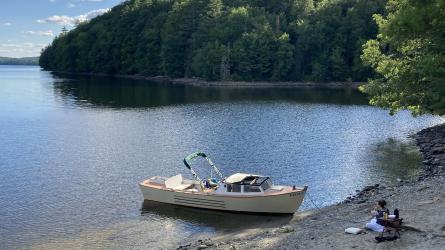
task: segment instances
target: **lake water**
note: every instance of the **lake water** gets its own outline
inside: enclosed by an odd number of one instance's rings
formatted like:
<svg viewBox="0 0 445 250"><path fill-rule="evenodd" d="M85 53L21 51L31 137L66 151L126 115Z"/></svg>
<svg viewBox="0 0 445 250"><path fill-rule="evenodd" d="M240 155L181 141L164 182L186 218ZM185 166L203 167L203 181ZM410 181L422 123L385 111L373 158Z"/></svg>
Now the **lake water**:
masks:
<svg viewBox="0 0 445 250"><path fill-rule="evenodd" d="M93 247L173 248L180 242L233 230L258 226L261 222L282 223L289 220L289 216L265 216L206 211L151 203L143 204L143 198L138 188L138 182L155 175L189 174L181 162L184 156L199 149L206 152L226 175L236 172L252 172L271 176L279 184L309 185L309 194L320 206L335 203L367 184L392 182L397 178L411 178L418 170L420 156L409 136L421 129L442 122L443 118L431 116L413 118L407 111L391 116L384 110L367 105L366 97L355 91L284 88L236 88L196 87L153 83L133 80L92 77L57 76L34 67L0 66L0 249L35 246L45 248L52 247L67 248L76 246ZM306 199L301 209L310 209L311 205ZM204 165L198 162L197 169L205 174Z"/></svg>

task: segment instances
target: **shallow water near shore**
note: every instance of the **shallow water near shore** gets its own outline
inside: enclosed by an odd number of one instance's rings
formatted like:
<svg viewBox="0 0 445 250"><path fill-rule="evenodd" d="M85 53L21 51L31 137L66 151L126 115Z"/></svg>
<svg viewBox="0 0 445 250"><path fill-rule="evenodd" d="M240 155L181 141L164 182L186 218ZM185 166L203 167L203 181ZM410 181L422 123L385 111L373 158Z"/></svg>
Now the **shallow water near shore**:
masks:
<svg viewBox="0 0 445 250"><path fill-rule="evenodd" d="M406 111L391 117L385 110L367 105L366 97L354 90L335 90L288 88L263 88L199 87L153 83L142 81L101 77L78 77L52 74L30 66L0 66L0 249L35 246L63 248L73 246L114 247L132 246L136 248L164 247L170 248L199 236L211 236L222 232L245 228L259 227L266 222L280 224L290 220L290 216L267 216L218 212L143 202L137 184L144 179L156 175L189 174L181 163L184 156L198 149L206 152L226 175L236 172L252 172L271 176L276 183L291 185L309 185L310 196L321 206L336 203L367 184L391 182L398 178L409 178L418 172L420 157L410 135L424 128L443 122L440 117L426 116L414 118ZM207 175L202 163L198 162L197 169ZM306 200L301 209L306 210L312 207Z"/></svg>

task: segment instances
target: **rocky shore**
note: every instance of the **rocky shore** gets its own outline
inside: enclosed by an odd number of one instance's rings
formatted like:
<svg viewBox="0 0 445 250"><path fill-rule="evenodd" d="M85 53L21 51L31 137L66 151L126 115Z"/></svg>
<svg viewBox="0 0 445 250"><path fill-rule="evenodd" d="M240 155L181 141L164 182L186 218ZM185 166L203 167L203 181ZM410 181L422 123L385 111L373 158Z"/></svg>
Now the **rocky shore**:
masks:
<svg viewBox="0 0 445 250"><path fill-rule="evenodd" d="M309 88L323 88L342 89L344 88L357 89L364 83L354 82L277 82L255 81L207 81L203 79L199 78L171 78L162 76L156 77L132 76L132 78L138 79L142 79L159 82L168 82L168 83L185 85L196 86L218 87L222 86L229 87L286 87Z"/></svg>
<svg viewBox="0 0 445 250"><path fill-rule="evenodd" d="M300 88L319 88L342 89L357 89L365 83L362 82L316 82L302 81L294 82L290 81L284 82L252 81L208 81L204 79L195 77L189 78L173 78L166 76L156 76L134 75L113 75L98 73L82 73L60 72L54 72L57 73L72 75L95 76L124 78L130 79L143 80L160 83L165 83L179 85L184 85L202 87L260 87L277 87Z"/></svg>
<svg viewBox="0 0 445 250"><path fill-rule="evenodd" d="M422 130L416 134L416 141L419 148L422 154L424 159L423 163L424 167L423 172L421 176L419 176L419 180L422 180L425 176L429 176L439 174L443 174L444 170L445 162L445 124L441 124L436 126L428 128Z"/></svg>
<svg viewBox="0 0 445 250"><path fill-rule="evenodd" d="M445 123L421 131L416 134L415 138L424 159L422 169L417 180L411 181L398 180L397 184L392 186L385 186L378 184L365 187L354 195L346 198L343 202L320 209L295 214L292 220L279 228L266 226L260 229L253 229L230 233L209 239L204 239L181 245L177 249L442 249L445 244L445 217L443 213L445 209L445 176L444 172L445 160ZM379 199L385 199L390 209L399 208L401 216L404 220L404 228L399 239L380 243L376 243L374 238L379 234L369 231L356 235L347 234L343 231L349 227L361 227L372 218L369 213Z"/></svg>

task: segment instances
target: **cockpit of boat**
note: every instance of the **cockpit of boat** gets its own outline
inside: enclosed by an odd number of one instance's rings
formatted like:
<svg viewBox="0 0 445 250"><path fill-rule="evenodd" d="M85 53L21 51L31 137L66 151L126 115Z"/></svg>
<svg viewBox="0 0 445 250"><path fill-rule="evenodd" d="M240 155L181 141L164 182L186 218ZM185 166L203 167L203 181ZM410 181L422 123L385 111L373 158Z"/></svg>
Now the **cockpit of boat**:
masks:
<svg viewBox="0 0 445 250"><path fill-rule="evenodd" d="M226 192L240 192L244 193L257 192L263 192L271 188L274 185L269 177L247 174L237 173L230 176L225 180L224 185Z"/></svg>
<svg viewBox="0 0 445 250"><path fill-rule="evenodd" d="M284 187L273 185L272 180L268 177L256 175L238 173L228 177L228 178L216 182L209 186L205 185L201 182L194 180L183 179L181 174L168 178L156 176L144 181L143 185L148 185L153 187L169 189L178 192L184 192L211 193L225 195L254 195L267 193L268 194L274 193L282 191ZM211 179L206 179L204 183L211 181Z"/></svg>

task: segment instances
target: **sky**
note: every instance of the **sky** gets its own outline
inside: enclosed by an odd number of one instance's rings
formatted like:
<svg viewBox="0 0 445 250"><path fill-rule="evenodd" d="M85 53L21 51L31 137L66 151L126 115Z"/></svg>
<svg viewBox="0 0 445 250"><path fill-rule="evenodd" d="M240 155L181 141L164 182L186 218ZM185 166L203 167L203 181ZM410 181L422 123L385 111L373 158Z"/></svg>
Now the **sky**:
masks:
<svg viewBox="0 0 445 250"><path fill-rule="evenodd" d="M72 29L74 24L79 21L86 21L96 16L104 13L114 6L123 1L121 0L0 0L0 57L18 57L39 56L41 49L49 44L61 31L64 26L68 29Z"/></svg>

